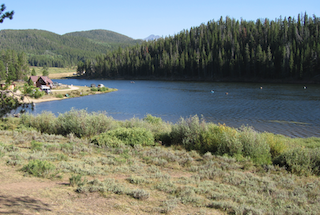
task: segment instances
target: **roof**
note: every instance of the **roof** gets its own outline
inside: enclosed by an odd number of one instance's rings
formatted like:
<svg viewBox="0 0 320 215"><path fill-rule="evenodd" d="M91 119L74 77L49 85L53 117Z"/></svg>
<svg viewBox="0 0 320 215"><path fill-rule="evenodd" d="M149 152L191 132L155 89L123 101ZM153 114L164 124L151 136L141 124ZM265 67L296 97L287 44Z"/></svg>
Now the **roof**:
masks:
<svg viewBox="0 0 320 215"><path fill-rule="evenodd" d="M30 76L30 79L34 82L36 82L38 80L39 76Z"/></svg>
<svg viewBox="0 0 320 215"><path fill-rule="evenodd" d="M53 81L46 76L40 76L41 80L42 78L46 83L53 84Z"/></svg>
<svg viewBox="0 0 320 215"><path fill-rule="evenodd" d="M50 79L46 76L30 76L30 78L33 82L37 82L39 79L40 77L45 83L52 84L53 84L52 80Z"/></svg>

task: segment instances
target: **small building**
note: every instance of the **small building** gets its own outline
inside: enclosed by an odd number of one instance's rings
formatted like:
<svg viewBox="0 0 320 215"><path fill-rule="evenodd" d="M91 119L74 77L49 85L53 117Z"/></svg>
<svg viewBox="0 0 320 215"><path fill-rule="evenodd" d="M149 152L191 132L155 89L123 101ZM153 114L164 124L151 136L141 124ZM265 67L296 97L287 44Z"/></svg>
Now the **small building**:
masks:
<svg viewBox="0 0 320 215"><path fill-rule="evenodd" d="M53 83L51 79L50 79L46 76L30 76L29 80L31 79L34 85L34 86L39 87L41 87L43 85L47 86L51 88L53 87Z"/></svg>
<svg viewBox="0 0 320 215"><path fill-rule="evenodd" d="M16 86L15 83L13 83L9 85L8 85L4 83L3 83L1 84L0 85L0 89L14 90L15 86Z"/></svg>

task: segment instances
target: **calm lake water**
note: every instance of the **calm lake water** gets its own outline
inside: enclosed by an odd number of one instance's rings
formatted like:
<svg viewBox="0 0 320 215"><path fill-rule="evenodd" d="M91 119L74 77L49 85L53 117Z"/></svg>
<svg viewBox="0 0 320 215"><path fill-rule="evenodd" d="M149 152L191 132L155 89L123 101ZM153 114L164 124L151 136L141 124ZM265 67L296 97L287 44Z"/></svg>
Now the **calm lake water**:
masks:
<svg viewBox="0 0 320 215"><path fill-rule="evenodd" d="M70 84L82 86L89 86L93 83L97 85L101 83L108 87L117 88L117 92L82 97L50 102L40 103L36 105L34 113L37 114L43 111L50 111L57 115L68 111L73 107L76 109L85 109L89 112L105 111L107 115L119 120L126 120L134 117L142 118L148 114L155 116L160 117L165 121L169 121L175 124L181 116L185 118L194 115L203 116L206 121L224 124L234 127L239 127L243 125L253 126L257 130L262 132L265 131L295 137L309 137L313 136L320 137L320 85L307 85L307 89L304 89L304 85L298 84L261 84L245 83L179 82L157 81L136 81L133 83L127 80L88 80L64 79L62 80L52 80L65 84ZM209 92L214 89L214 93Z"/></svg>

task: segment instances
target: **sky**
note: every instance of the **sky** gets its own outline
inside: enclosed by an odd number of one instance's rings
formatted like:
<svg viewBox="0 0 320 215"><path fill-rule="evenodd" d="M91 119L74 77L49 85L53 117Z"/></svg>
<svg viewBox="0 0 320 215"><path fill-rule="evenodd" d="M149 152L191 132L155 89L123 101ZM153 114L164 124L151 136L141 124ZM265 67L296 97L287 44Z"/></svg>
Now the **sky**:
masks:
<svg viewBox="0 0 320 215"><path fill-rule="evenodd" d="M12 20L6 19L0 26L0 30L5 29L36 29L49 31L61 35L72 32L102 29L119 33L135 39L143 39L152 34L165 37L174 35L185 29L189 29L206 23L213 20L218 21L222 15L223 19L228 16L237 20L243 19L248 21L267 18L273 20L290 16L297 18L298 14L304 14L305 12L310 16L315 15L320 18L320 0L270 0L266 1L254 0L188 0L160 0L156 1L148 0L93 0L89 1L69 0L5 0L0 2L0 4L6 4L6 11L10 11L14 10L14 16Z"/></svg>

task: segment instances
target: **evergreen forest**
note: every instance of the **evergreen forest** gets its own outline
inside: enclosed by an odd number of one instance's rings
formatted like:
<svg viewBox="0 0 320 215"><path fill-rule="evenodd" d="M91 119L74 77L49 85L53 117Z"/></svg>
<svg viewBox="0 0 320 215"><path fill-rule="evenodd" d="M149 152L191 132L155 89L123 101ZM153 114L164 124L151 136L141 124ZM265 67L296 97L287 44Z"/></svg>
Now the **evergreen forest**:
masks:
<svg viewBox="0 0 320 215"><path fill-rule="evenodd" d="M217 21L212 20L205 24L182 31L175 35L129 47L118 49L103 55L99 55L95 59L78 62L78 73L85 78L133 78L185 80L233 80L237 81L260 80L284 80L288 81L311 80L320 80L320 19L314 15L310 17L305 13L294 17L286 17L273 20L265 19L259 19L255 21L237 20L227 17L221 18Z"/></svg>
<svg viewBox="0 0 320 215"><path fill-rule="evenodd" d="M3 49L0 53L0 81L5 80L9 82L13 80L27 80L27 75L29 75L30 74L28 61L27 55L23 52L19 53L13 50L9 50L5 51Z"/></svg>

